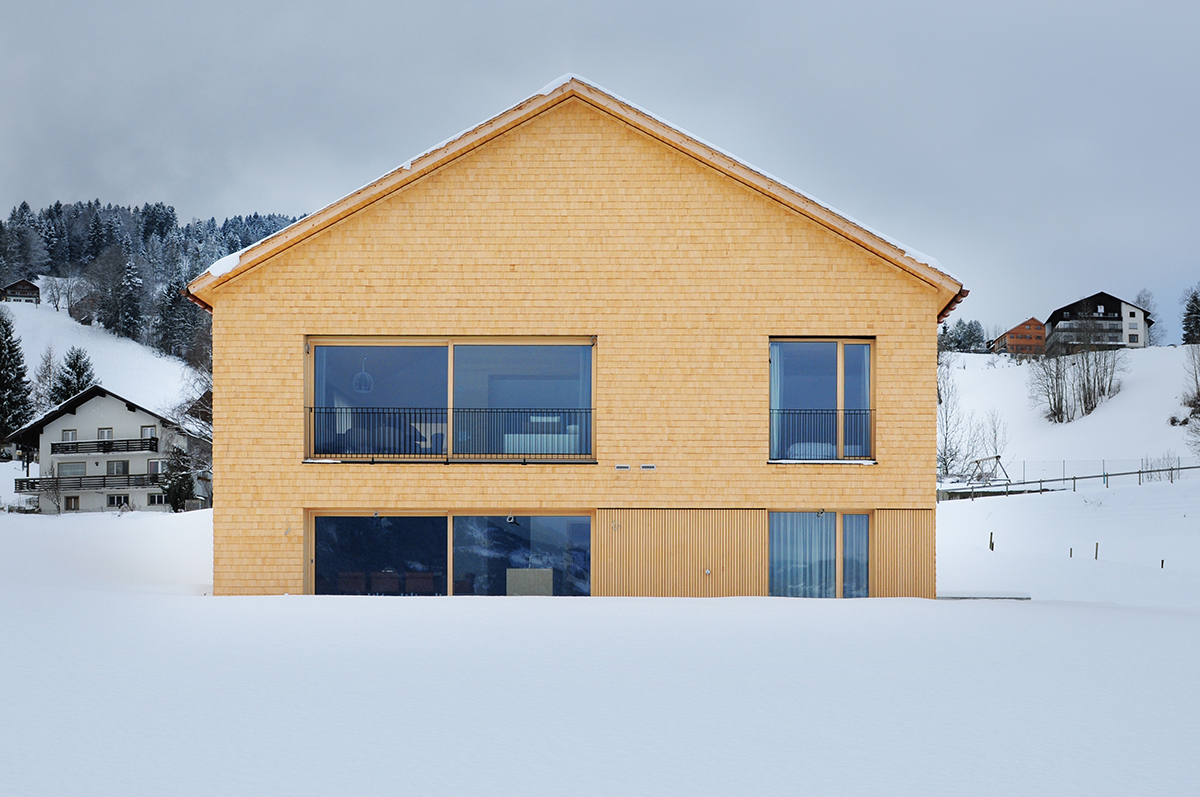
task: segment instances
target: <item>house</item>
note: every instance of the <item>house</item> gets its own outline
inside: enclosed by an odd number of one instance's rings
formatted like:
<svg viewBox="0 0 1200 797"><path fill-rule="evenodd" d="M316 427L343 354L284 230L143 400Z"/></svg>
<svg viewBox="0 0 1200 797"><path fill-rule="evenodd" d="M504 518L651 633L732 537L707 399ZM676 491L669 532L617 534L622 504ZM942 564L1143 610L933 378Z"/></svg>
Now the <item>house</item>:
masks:
<svg viewBox="0 0 1200 797"><path fill-rule="evenodd" d="M25 302L40 305L40 290L37 285L27 279L22 279L5 286L0 292L0 299L7 302Z"/></svg>
<svg viewBox="0 0 1200 797"><path fill-rule="evenodd" d="M1045 353L1045 326L1037 319L1032 317L1009 330L988 343L989 350L993 353L1007 353L1019 355L1040 355Z"/></svg>
<svg viewBox="0 0 1200 797"><path fill-rule="evenodd" d="M1046 344L1048 348L1056 346L1070 347L1085 344L1090 344L1108 348L1144 348L1147 344L1147 331L1154 321L1144 309L1104 292L1099 292L1057 309L1048 318L1046 325Z"/></svg>
<svg viewBox="0 0 1200 797"><path fill-rule="evenodd" d="M164 492L166 463L172 447L187 448L191 441L168 420L96 384L11 434L8 439L26 452L25 462L38 461L39 473L35 478L16 478L15 492L38 497L39 511L46 513L85 511L116 511L124 509L170 509Z"/></svg>
<svg viewBox="0 0 1200 797"><path fill-rule="evenodd" d="M193 301L213 311L214 471L222 499L214 510L214 588L218 594L433 594L935 596L936 330L967 291L934 262L577 77L569 77L284 230L216 263L189 286Z"/></svg>

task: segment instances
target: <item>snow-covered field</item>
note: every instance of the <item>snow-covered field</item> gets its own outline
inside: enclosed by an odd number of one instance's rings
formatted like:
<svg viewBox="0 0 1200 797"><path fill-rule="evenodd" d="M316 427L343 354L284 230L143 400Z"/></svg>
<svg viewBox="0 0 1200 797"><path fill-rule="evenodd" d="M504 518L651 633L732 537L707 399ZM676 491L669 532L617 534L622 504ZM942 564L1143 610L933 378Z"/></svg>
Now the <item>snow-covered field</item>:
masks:
<svg viewBox="0 0 1200 797"><path fill-rule="evenodd" d="M813 600L754 598L697 600L496 598L210 597L210 514L45 517L9 515L0 519L0 794L64 795L450 793L490 795L778 793L928 795L1193 794L1200 779L1200 680L1197 676L1200 503L1193 486L1181 484L1118 488L1093 495L1037 495L947 504L939 532L939 578L956 586L1030 591L1033 601ZM1040 534L1025 521L1046 511L1054 522L1091 506L1103 506L1119 519L1093 534ZM1180 521L1139 545L1137 528L1120 541L1122 518L1166 504ZM1064 543L1098 536L1102 558L1058 556ZM987 529L996 529L996 551L987 551Z"/></svg>
<svg viewBox="0 0 1200 797"><path fill-rule="evenodd" d="M0 795L425 794L533 795L550 794L1193 795L1200 780L1200 677L1200 479L1142 485L1080 485L1080 491L948 502L938 506L938 582L942 596L1029 596L1032 600L561 599L501 598L211 597L211 513L0 517ZM1004 409L1012 440L1006 459L1131 459L1185 451L1179 430L1164 423L1178 399L1159 395L1182 364L1175 349L1133 353L1122 393L1079 426L1049 427L1024 402L1022 369L966 357L959 388L978 414L1022 390ZM0 470L11 491L12 466Z"/></svg>

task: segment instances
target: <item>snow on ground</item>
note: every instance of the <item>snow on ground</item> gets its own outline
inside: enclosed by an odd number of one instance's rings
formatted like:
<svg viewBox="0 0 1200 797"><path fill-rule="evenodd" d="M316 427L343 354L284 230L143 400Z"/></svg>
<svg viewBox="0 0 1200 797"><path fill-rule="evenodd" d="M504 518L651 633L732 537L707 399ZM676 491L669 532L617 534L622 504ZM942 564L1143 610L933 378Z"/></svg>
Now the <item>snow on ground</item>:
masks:
<svg viewBox="0 0 1200 797"><path fill-rule="evenodd" d="M1126 351L1127 370L1119 376L1123 389L1090 415L1066 424L1050 424L1030 402L1027 387L1028 365L1019 365L1007 357L988 355L956 355L952 369L963 407L981 419L993 408L1000 412L1008 427L1010 442L1003 456L1006 465L1026 460L1090 460L1098 464L1103 460L1139 461L1144 457L1159 458L1169 451L1186 459L1190 453L1184 440L1184 427L1169 426L1169 417L1187 415L1180 402L1184 381L1183 349L1165 347Z"/></svg>
<svg viewBox="0 0 1200 797"><path fill-rule="evenodd" d="M945 503L939 510L939 582L962 591L1029 592L1033 601L718 599L388 598L317 596L211 598L211 513L0 517L0 794L156 795L377 793L538 795L823 793L913 795L1193 794L1200 775L1200 682L1193 671L1200 631L1199 507L1194 482ZM1063 546L1098 541L1102 558L1066 558ZM1078 516L1094 531L1056 529L1053 522ZM987 530L995 530L996 551L987 551Z"/></svg>
<svg viewBox="0 0 1200 797"><path fill-rule="evenodd" d="M78 345L87 352L93 364L94 371L102 386L150 410L161 412L179 403L188 371L186 364L176 358L162 356L130 339L118 337L98 326L83 326L70 317L65 309L57 311L49 304L8 303L3 305L13 316L17 335L21 338L22 348L28 373L31 378L48 344L52 344L59 362L69 347Z"/></svg>

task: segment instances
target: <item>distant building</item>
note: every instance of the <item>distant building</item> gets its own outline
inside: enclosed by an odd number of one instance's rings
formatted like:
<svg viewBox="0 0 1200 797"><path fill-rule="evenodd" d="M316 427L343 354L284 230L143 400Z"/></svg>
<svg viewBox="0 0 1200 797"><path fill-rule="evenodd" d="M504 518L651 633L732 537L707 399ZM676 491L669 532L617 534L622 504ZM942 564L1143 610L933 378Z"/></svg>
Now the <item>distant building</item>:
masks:
<svg viewBox="0 0 1200 797"><path fill-rule="evenodd" d="M1039 355L1045 353L1045 325L1036 318L1031 317L989 342L989 350L995 353L1006 353L1022 355Z"/></svg>
<svg viewBox="0 0 1200 797"><path fill-rule="evenodd" d="M37 285L28 280L22 279L5 286L0 292L0 298L7 302L24 302L40 305L40 290Z"/></svg>
<svg viewBox="0 0 1200 797"><path fill-rule="evenodd" d="M167 458L173 447L188 449L194 440L162 416L125 399L96 384L13 433L7 440L26 452L25 461L38 461L39 477L15 479L15 493L39 496L39 511L46 513L132 509L169 509L164 490ZM205 474L199 474L197 488L210 484Z"/></svg>
<svg viewBox="0 0 1200 797"><path fill-rule="evenodd" d="M1104 292L1099 292L1057 309L1050 314L1046 324L1046 347L1063 346L1071 347L1089 343L1109 348L1144 348L1147 344L1147 330L1155 322L1144 309Z"/></svg>

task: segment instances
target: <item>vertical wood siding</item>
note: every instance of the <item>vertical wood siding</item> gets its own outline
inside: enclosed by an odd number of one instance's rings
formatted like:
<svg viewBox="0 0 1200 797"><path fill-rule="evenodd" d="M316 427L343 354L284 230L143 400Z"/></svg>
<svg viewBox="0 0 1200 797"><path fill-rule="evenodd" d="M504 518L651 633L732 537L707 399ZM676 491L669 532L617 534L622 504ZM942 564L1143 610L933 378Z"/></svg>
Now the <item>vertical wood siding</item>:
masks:
<svg viewBox="0 0 1200 797"><path fill-rule="evenodd" d="M767 564L768 552L767 511L754 509L698 509L686 510L642 509L599 509L597 515L593 556L593 595L701 597L767 594Z"/></svg>
<svg viewBox="0 0 1200 797"><path fill-rule="evenodd" d="M900 510L876 510L874 527L871 534L870 571L870 591L872 597L936 597L935 536L935 510L916 509Z"/></svg>

